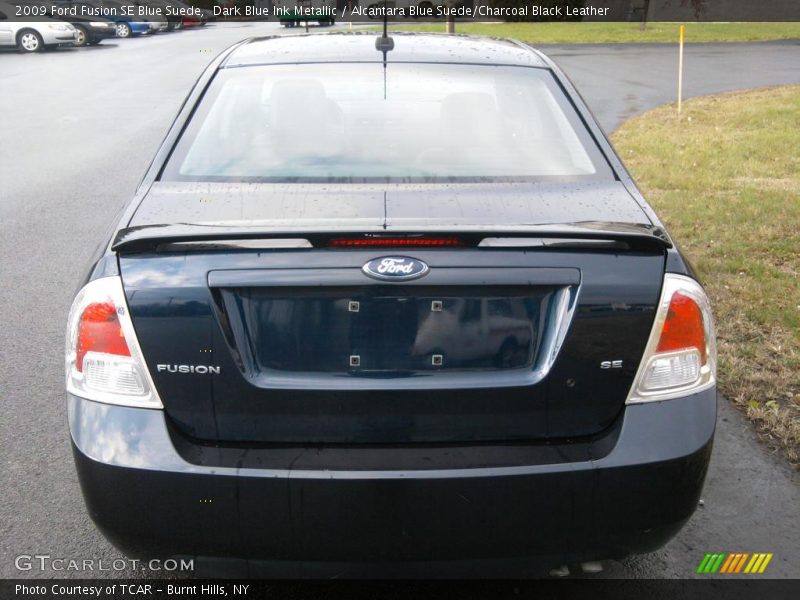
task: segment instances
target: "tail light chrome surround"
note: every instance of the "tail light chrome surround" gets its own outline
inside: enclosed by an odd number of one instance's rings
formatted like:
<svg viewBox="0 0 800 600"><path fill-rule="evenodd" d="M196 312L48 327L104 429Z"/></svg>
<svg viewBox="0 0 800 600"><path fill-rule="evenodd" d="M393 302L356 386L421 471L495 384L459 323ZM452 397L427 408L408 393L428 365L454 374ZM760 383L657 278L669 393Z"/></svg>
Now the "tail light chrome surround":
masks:
<svg viewBox="0 0 800 600"><path fill-rule="evenodd" d="M665 276L654 322L643 356L626 401L627 404L661 401L689 395L712 387L716 382L717 355L713 318L709 300L705 292L698 282L686 276L668 273ZM658 350L663 341L661 335L668 335L665 326L669 316L674 297L684 303L688 299L694 303L702 320L702 344L688 345L683 348L670 347L666 350Z"/></svg>
<svg viewBox="0 0 800 600"><path fill-rule="evenodd" d="M148 370L132 324L120 276L110 276L91 281L80 290L72 304L68 320L65 351L66 385L67 392L82 398L104 403L142 408L162 409L163 405ZM111 353L84 348L79 351L81 322L88 306L111 304L116 310L116 319L119 324L119 333L124 339L128 353Z"/></svg>

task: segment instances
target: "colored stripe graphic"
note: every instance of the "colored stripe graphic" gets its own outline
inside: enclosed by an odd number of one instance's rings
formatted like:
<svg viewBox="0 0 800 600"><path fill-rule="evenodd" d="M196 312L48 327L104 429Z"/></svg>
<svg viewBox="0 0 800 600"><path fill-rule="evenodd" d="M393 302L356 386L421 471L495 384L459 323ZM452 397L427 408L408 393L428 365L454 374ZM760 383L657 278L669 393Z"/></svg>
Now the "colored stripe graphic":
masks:
<svg viewBox="0 0 800 600"><path fill-rule="evenodd" d="M758 553L754 553L751 559L748 563L744 570L745 574L751 573L756 566L757 566L761 559L762 555Z"/></svg>
<svg viewBox="0 0 800 600"><path fill-rule="evenodd" d="M770 553L733 553L716 552L705 554L696 571L699 574L760 574L764 572L774 555Z"/></svg>
<svg viewBox="0 0 800 600"><path fill-rule="evenodd" d="M771 560L773 556L773 553L768 553L762 563L758 572L759 574L764 572L767 566Z"/></svg>
<svg viewBox="0 0 800 600"><path fill-rule="evenodd" d="M747 559L749 555L748 553L743 553L745 554L742 554L736 568L735 573L739 573L744 565L744 564Z"/></svg>
<svg viewBox="0 0 800 600"><path fill-rule="evenodd" d="M725 553L719 553L719 554L711 569L711 573L717 573L717 572L721 565L726 555Z"/></svg>
<svg viewBox="0 0 800 600"><path fill-rule="evenodd" d="M730 566L727 572L730 573L735 573L741 562L742 558L742 553L732 553L734 557Z"/></svg>
<svg viewBox="0 0 800 600"><path fill-rule="evenodd" d="M726 553L707 553L697 570L697 573L711 574L716 573L726 556Z"/></svg>
<svg viewBox="0 0 800 600"><path fill-rule="evenodd" d="M711 553L706 553L703 559L698 567L696 572L699 573L703 573L705 572L705 568L711 557Z"/></svg>
<svg viewBox="0 0 800 600"><path fill-rule="evenodd" d="M730 553L724 563L720 571L720 573L728 573L736 555L734 553Z"/></svg>
<svg viewBox="0 0 800 600"><path fill-rule="evenodd" d="M713 553L710 557L704 568L703 573L707 574L712 572L712 568L718 557L718 553Z"/></svg>

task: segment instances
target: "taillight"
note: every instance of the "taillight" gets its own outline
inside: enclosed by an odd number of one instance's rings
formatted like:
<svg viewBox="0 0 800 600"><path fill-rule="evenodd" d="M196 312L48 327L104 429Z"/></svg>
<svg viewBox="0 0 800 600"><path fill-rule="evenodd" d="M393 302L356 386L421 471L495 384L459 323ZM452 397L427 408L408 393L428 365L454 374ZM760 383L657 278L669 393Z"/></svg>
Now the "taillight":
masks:
<svg viewBox="0 0 800 600"><path fill-rule="evenodd" d="M680 291L675 291L671 298L656 350L657 353L691 349L695 349L700 353L701 362L705 363L707 356L705 341L705 331L703 314L699 304L696 300Z"/></svg>
<svg viewBox="0 0 800 600"><path fill-rule="evenodd" d="M87 352L98 352L123 356L130 356L130 352L118 317L116 308L111 302L91 303L84 309L80 317L78 327L77 342L76 371L83 372L84 359Z"/></svg>
<svg viewBox="0 0 800 600"><path fill-rule="evenodd" d="M644 354L627 400L631 403L664 400L694 393L712 386L716 380L716 346L712 315L708 299L702 287L693 279L680 275L666 274L653 328Z"/></svg>
<svg viewBox="0 0 800 600"><path fill-rule="evenodd" d="M161 403L143 359L127 309L127 305L120 278L115 276L95 280L87 284L77 295L71 309L68 323L66 345L66 386L68 392L80 397L101 402L151 408L162 408Z"/></svg>

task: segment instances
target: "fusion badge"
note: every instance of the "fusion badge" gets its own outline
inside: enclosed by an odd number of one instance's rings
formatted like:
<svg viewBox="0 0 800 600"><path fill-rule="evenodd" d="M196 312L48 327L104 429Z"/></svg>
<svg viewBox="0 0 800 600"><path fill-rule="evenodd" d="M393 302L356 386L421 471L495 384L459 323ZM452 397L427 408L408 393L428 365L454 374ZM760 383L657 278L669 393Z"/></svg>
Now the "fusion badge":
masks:
<svg viewBox="0 0 800 600"><path fill-rule="evenodd" d="M188 374L190 373L199 374L219 374L221 370L219 366L205 365L185 365L163 364L157 364L157 372L162 372Z"/></svg>
<svg viewBox="0 0 800 600"><path fill-rule="evenodd" d="M416 279L425 275L429 270L427 264L419 260L408 257L391 256L374 258L362 267L362 271L367 275L375 279L391 281L404 281Z"/></svg>

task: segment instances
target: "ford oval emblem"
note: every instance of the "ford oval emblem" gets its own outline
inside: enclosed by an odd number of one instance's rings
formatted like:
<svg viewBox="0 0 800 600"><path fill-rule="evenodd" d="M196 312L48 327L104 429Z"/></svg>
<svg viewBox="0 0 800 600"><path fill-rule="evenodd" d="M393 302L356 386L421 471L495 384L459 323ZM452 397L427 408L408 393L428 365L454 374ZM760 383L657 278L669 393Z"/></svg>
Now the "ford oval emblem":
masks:
<svg viewBox="0 0 800 600"><path fill-rule="evenodd" d="M375 279L393 281L406 281L416 279L425 275L429 270L427 264L419 260L407 257L393 256L374 258L362 267L362 271L367 275Z"/></svg>

